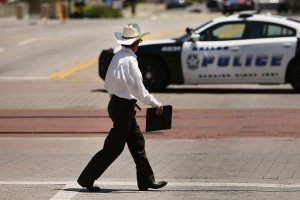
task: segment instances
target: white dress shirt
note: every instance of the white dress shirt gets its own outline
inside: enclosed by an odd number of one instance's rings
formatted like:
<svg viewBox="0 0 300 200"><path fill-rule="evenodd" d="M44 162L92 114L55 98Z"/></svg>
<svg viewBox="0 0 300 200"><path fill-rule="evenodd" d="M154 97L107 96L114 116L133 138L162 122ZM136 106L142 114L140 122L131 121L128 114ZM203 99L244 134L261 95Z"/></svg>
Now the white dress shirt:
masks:
<svg viewBox="0 0 300 200"><path fill-rule="evenodd" d="M141 72L138 66L137 57L135 53L130 49L124 47L116 53L113 58L110 64L106 75L105 80L104 86L110 95L115 95L122 98L129 99L139 99L142 103L153 106L153 107L160 106L160 104L147 90L144 86Z"/></svg>

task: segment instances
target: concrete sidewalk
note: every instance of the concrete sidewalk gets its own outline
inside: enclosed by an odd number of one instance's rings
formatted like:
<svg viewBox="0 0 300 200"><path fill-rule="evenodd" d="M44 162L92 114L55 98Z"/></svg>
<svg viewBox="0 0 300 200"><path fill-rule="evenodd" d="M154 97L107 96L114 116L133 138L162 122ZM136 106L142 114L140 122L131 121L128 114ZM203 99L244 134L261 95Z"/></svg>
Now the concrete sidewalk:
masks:
<svg viewBox="0 0 300 200"><path fill-rule="evenodd" d="M1 199L51 199L99 199L207 199L226 199L230 200L239 199L289 199L294 200L299 199L300 191L300 140L291 138L250 138L218 139L176 140L177 139L162 140L150 139L146 141L147 154L154 170L157 180L166 180L171 183L160 191L138 192L135 180L135 165L126 147L123 153L111 166L96 183L103 189L101 193L88 193L75 183L79 174L88 161L102 146L104 138L100 137L87 138L67 137L64 138L0 138L0 178L0 189Z"/></svg>
<svg viewBox="0 0 300 200"><path fill-rule="evenodd" d="M222 85L170 85L164 92L158 93L153 93L156 98L164 104L169 104L179 109L220 108L276 108L299 109L300 103L300 95L294 92L290 85L251 85L247 84L229 85L224 84ZM0 109L91 109L106 109L109 98L104 88L103 81L98 79L98 82L72 81L28 80L0 80ZM140 103L141 108L149 107ZM98 71L95 69L95 73Z"/></svg>

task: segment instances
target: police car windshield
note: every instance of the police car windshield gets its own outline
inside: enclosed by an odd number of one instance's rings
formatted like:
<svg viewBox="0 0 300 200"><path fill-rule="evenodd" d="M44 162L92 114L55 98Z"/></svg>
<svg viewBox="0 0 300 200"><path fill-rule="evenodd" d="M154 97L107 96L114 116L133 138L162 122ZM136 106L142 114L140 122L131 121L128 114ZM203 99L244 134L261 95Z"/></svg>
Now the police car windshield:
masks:
<svg viewBox="0 0 300 200"><path fill-rule="evenodd" d="M175 40L183 42L189 40L191 36L191 34L189 33L187 33L177 38L175 38ZM212 20L208 21L204 23L198 27L192 30L196 31L201 28L212 22Z"/></svg>

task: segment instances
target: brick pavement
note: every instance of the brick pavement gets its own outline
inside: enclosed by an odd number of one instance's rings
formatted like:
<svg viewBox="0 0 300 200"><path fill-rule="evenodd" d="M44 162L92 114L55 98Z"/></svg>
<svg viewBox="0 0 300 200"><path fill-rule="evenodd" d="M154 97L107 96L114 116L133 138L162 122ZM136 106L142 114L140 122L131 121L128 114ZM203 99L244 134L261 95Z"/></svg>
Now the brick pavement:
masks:
<svg viewBox="0 0 300 200"><path fill-rule="evenodd" d="M30 191L39 191L38 199L47 199L56 192L64 191L62 187L67 187L66 191L75 192L74 199L136 199L171 199L186 199L199 199L199 194L205 199L252 199L257 196L261 199L295 199L299 195L298 188L285 190L284 186L278 189L256 186L260 183L277 184L299 184L300 169L299 144L299 95L292 92L288 86L258 87L240 86L236 88L229 86L223 86L216 89L209 86L172 86L164 93L155 93L156 97L162 101L174 105L174 129L153 134L145 134L147 139L147 152L158 180L165 179L176 185L170 185L161 192L153 193L138 193L135 185L114 185L115 181L135 183L134 163L127 149L106 172L97 183L105 189L103 194L87 194L81 191L79 186L69 186L66 181L73 182L92 155L102 146L105 134L89 135L79 133L64 135L0 134L0 182L1 199L21 199L19 194L14 194L14 188L19 188L25 199L32 199L37 196ZM105 110L109 98L103 90L103 82L41 81L0 81L0 128L8 132L27 130L33 132L39 127L45 129L40 132L76 127L77 132L94 128L96 132L107 132L111 125ZM181 186L180 182L211 183L254 183L254 187L231 187L200 186ZM138 113L138 119L143 127L144 113ZM14 187L8 186L9 181L22 181ZM60 190L57 190L57 180L67 184L59 185ZM43 181L44 185L34 184L36 181ZM31 186L24 182L33 181ZM105 184L108 179L113 184Z"/></svg>
<svg viewBox="0 0 300 200"><path fill-rule="evenodd" d="M146 134L148 138L186 138L190 139L205 138L240 137L300 137L300 109L192 109L178 109L174 108L172 130L160 131ZM0 132L5 133L106 133L110 130L112 123L105 109L63 109L29 110L0 110ZM137 118L142 130L145 130L145 109L138 111Z"/></svg>
<svg viewBox="0 0 300 200"><path fill-rule="evenodd" d="M137 192L135 182L135 166L127 147L121 155L111 166L96 183L104 189L102 193L94 194L82 193L78 185L66 188L70 191L76 192L74 199L88 199L93 198L116 199L120 198L129 199L141 198L150 199L156 198L163 199L169 199L171 195L176 199L183 199L186 195L193 199L199 199L199 193L208 199L240 199L254 197L256 193L260 199L296 199L299 194L299 190L296 185L300 184L300 140L293 138L230 138L226 139L208 139L186 140L171 139L167 140L148 139L146 143L147 153L156 176L157 180L167 179L171 184L159 192L154 192L141 193ZM49 199L48 194L54 194L50 183L75 181L78 175L92 155L100 149L104 141L103 137L84 138L80 137L50 138L32 138L0 138L0 188L3 192L9 187L1 181L19 181L16 187L21 187L24 181L40 182L45 181L46 190L41 190L41 199ZM23 189L24 199L28 199L37 195L26 193L41 186L24 184ZM262 186L258 184L296 184L294 188L283 187L277 188ZM4 199L8 199L6 195L12 199L19 199L18 194L6 193L1 193ZM208 183L215 183L216 186L209 186ZM117 185L118 181L126 185ZM227 186L231 183L237 186ZM190 184L184 186L183 182Z"/></svg>
<svg viewBox="0 0 300 200"><path fill-rule="evenodd" d="M174 129L154 134L146 134L147 139L147 152L158 180L165 179L175 184L183 182L234 183L244 183L299 184L300 166L298 130L299 112L296 104L282 104L284 98L294 99L299 97L286 88L274 90L263 89L263 93L271 93L274 98L273 108L263 95L254 101L246 101L255 97L251 89L243 89L241 94L232 89L214 90L211 94L207 86L203 93L199 88L185 89L180 87L169 93L156 93L157 97L178 107L174 113ZM19 135L13 139L13 135L1 134L0 143L0 180L6 184L0 184L1 199L48 199L53 194L61 191L66 186L53 184L36 185L20 184L12 186L7 185L7 181L64 181L74 181L91 156L103 145L104 135L91 135L87 138L80 134L59 135L55 137L47 135L25 135ZM52 121L52 128L58 127L64 116L70 119L69 124L74 125L72 118L89 125L93 122L97 130L107 131L110 126L106 114L107 94L102 92L102 83L44 82L30 81L23 84L16 82L2 82L0 99L1 113L0 123L6 120L18 122L9 127L17 130L23 122L23 128L33 122L35 128L43 120ZM108 180L126 182L135 182L135 171L133 161L126 147L124 152L106 172L97 184L104 188L104 193L96 194L88 194L80 191L80 186L69 187L67 191L76 191L74 199L155 199L199 199L199 195L204 199L296 199L299 195L298 188L290 190L258 187L217 187L205 186L187 187L170 185L161 192L138 193L135 185L125 186L104 184ZM225 104L219 99L215 102L211 102L211 96L226 95ZM229 101L240 99L233 110ZM278 138L269 138L253 137L262 134ZM275 105L281 105L282 109L273 109ZM10 125L6 122L1 124L1 128ZM234 135L241 137L251 136L252 138L235 138ZM99 120L107 121L103 124L98 123ZM143 120L141 112L138 119ZM182 118L187 118L183 125ZM17 187L19 193L14 192ZM194 108L186 110L182 108ZM194 123L188 123L191 119ZM188 137L194 139L183 139Z"/></svg>

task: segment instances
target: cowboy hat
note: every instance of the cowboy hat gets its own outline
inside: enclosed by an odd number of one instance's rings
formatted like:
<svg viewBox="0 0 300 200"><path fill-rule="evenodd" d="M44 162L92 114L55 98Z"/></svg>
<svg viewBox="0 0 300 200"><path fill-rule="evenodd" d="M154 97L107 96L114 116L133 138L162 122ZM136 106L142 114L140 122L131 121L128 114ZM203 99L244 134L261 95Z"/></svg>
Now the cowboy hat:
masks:
<svg viewBox="0 0 300 200"><path fill-rule="evenodd" d="M139 25L134 23L129 23L131 24L126 25L123 30L123 33L119 32L115 32L115 36L118 43L122 45L130 45L134 43L134 42L147 35L150 34L149 32L141 34Z"/></svg>

